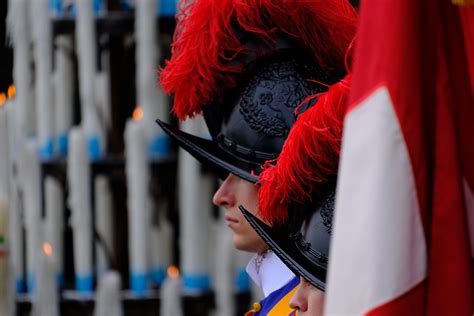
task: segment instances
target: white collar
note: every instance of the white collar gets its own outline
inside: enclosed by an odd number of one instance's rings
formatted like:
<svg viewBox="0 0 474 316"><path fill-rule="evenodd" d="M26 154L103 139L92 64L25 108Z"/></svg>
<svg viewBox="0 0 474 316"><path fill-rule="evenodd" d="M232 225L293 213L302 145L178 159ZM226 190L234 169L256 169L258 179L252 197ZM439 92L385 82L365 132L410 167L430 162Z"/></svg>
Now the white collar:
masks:
<svg viewBox="0 0 474 316"><path fill-rule="evenodd" d="M271 251L268 251L263 259L259 254L255 254L251 259L246 268L247 272L253 281L262 289L266 298L271 293L281 288L294 278L295 276L292 271L288 269L284 263ZM259 271L257 271L257 261L261 259Z"/></svg>

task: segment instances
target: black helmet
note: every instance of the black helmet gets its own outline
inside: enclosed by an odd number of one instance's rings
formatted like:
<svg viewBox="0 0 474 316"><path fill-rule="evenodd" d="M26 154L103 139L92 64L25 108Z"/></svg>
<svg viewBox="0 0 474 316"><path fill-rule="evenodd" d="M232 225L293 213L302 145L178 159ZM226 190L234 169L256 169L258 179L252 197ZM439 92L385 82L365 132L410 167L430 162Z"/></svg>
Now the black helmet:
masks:
<svg viewBox="0 0 474 316"><path fill-rule="evenodd" d="M292 125L296 120L298 114L303 112L310 106L314 104L314 100L304 102L307 97L327 90L326 86L315 82L333 83L334 79L310 63L308 57L294 49L285 49L258 59L246 72L239 81L237 87L227 92L223 102L231 106L214 103L203 108L205 120L213 140L208 140L191 135L161 121L157 121L164 131L176 140L180 146L189 152L202 163L215 170L220 177L224 178L230 172L250 182L256 182L261 167L266 161L276 159L281 151L284 142Z"/></svg>
<svg viewBox="0 0 474 316"><path fill-rule="evenodd" d="M158 124L182 147L203 163L216 170L220 177L224 177L230 172L250 182L257 182L261 164L278 157L290 129L298 115L314 104L314 101L305 101L308 97L325 91L329 85L341 79L345 71L344 55L355 31L355 12L346 0L337 0L338 4L331 7L316 1L263 0L258 2L247 0L196 0L184 8L180 16L172 48L172 58L161 72L160 81L165 91L174 94L174 111L180 119L202 112L211 135L211 141L184 132L157 119Z"/></svg>
<svg viewBox="0 0 474 316"><path fill-rule="evenodd" d="M314 209L310 209L299 206L294 206L287 212L289 213L288 222L284 225L280 225L272 227L266 224L248 211L242 206L239 207L245 217L251 225L267 244L272 251L281 259L286 266L296 274L304 278L311 284L320 290L325 291L326 274L329 254L330 241L332 226L332 220L334 209L335 195L334 191L328 194L323 203Z"/></svg>

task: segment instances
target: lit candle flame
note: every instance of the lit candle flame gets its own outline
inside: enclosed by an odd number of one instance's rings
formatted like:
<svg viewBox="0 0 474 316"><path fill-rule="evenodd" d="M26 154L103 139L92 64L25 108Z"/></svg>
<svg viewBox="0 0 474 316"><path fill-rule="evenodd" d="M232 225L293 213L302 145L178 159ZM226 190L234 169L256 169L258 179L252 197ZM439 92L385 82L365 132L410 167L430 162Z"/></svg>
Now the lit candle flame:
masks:
<svg viewBox="0 0 474 316"><path fill-rule="evenodd" d="M138 121L142 119L143 117L143 111L140 107L136 107L133 112L132 116L133 120Z"/></svg>
<svg viewBox="0 0 474 316"><path fill-rule="evenodd" d="M50 243L45 242L43 245L43 249L44 253L48 256L51 256L53 252L53 249Z"/></svg>
<svg viewBox="0 0 474 316"><path fill-rule="evenodd" d="M173 278L178 278L180 276L180 272L178 268L178 267L171 265L173 266L169 266L167 270L168 277Z"/></svg>
<svg viewBox="0 0 474 316"><path fill-rule="evenodd" d="M5 104L7 97L6 99L6 94L4 93L0 93L0 106L2 106Z"/></svg>
<svg viewBox="0 0 474 316"><path fill-rule="evenodd" d="M11 84L8 88L7 93L8 98L12 98L15 97L16 93L16 90L15 85Z"/></svg>

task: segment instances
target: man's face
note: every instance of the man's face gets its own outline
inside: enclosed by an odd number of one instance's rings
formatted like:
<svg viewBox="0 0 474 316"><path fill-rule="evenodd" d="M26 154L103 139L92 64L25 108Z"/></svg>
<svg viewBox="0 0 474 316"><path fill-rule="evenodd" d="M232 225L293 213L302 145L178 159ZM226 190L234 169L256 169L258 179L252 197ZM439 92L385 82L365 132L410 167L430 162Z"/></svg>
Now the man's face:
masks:
<svg viewBox="0 0 474 316"><path fill-rule="evenodd" d="M263 252L268 248L264 242L250 225L238 208L241 204L253 214L256 215L258 208L258 189L255 185L230 173L215 194L213 198L213 203L218 206L226 208L224 217L228 226L234 232L233 239L234 246L240 250L259 253Z"/></svg>
<svg viewBox="0 0 474 316"><path fill-rule="evenodd" d="M318 316L323 316L324 298L324 292L314 287L303 278L300 278L300 283L289 303L290 307L298 311L296 315L301 316L307 315Z"/></svg>

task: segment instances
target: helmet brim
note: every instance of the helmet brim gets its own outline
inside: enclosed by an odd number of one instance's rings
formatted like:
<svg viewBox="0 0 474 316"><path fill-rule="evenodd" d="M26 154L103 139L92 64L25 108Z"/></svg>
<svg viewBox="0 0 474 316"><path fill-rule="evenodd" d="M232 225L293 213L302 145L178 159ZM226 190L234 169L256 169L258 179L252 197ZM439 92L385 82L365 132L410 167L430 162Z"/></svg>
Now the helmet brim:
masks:
<svg viewBox="0 0 474 316"><path fill-rule="evenodd" d="M325 291L326 269L308 259L299 248L295 241L290 238L286 229L282 227L276 228L271 227L255 216L242 206L239 206L239 208L248 222L269 247L293 273L304 278L312 285L322 291Z"/></svg>
<svg viewBox="0 0 474 316"><path fill-rule="evenodd" d="M258 183L258 176L252 172L257 172L258 166L251 166L247 163L243 163L219 147L217 143L214 141L195 136L185 132L174 126L157 119L156 122L161 127L164 132L177 142L178 145L189 153L204 165L215 172L221 179L225 179L229 173L231 173L243 179L252 183Z"/></svg>

